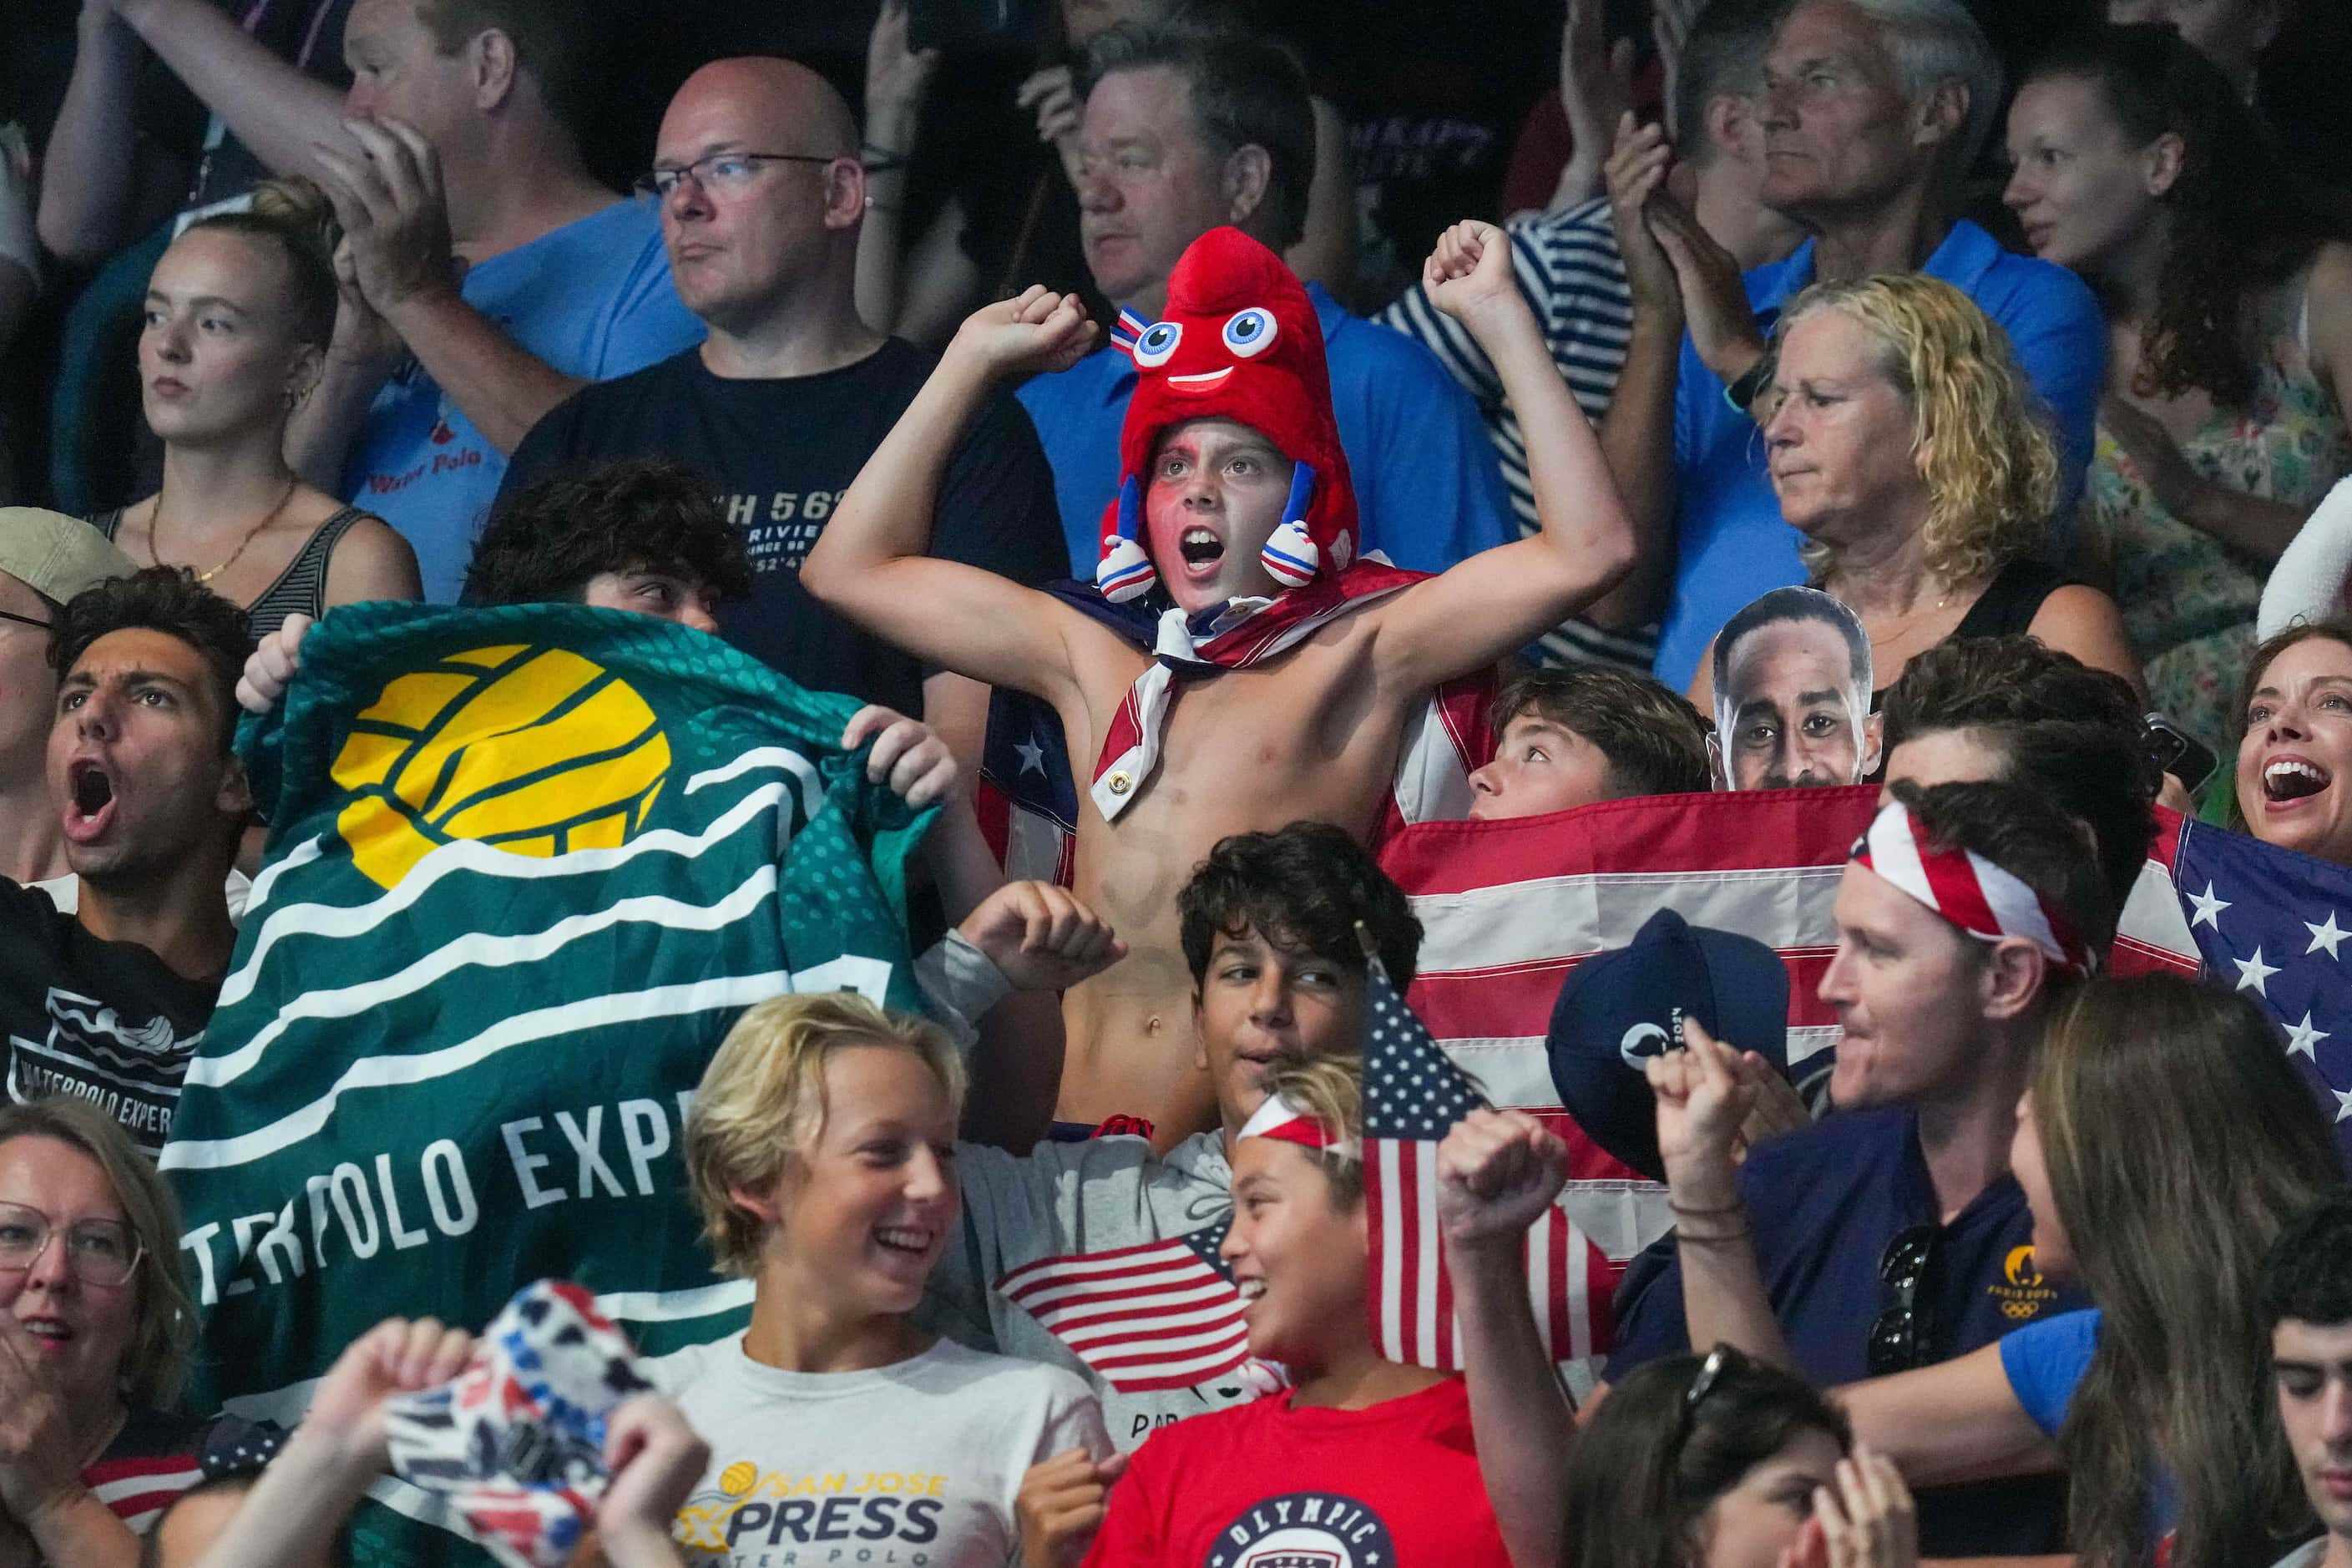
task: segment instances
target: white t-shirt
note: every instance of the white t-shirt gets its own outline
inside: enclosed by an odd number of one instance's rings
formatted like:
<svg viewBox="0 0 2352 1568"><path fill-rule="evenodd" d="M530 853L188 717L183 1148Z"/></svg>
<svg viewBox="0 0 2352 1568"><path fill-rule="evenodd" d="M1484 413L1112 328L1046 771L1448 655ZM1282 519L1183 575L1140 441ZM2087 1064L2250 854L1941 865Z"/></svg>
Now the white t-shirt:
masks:
<svg viewBox="0 0 2352 1568"><path fill-rule="evenodd" d="M760 1363L747 1356L740 1335L659 1360L648 1368L712 1449L710 1468L678 1515L675 1532L694 1568L814 1568L819 1564L872 1564L898 1568L1003 1568L1019 1559L1014 1502L1024 1473L1036 1461L1077 1446L1103 1458L1111 1451L1097 1403L1082 1380L1062 1369L975 1352L943 1339L910 1360L872 1371L829 1374L793 1373Z"/></svg>
<svg viewBox="0 0 2352 1568"><path fill-rule="evenodd" d="M2318 1568L2324 1560L2331 1539L2324 1534L2316 1540L2297 1548L2280 1560L2273 1568Z"/></svg>

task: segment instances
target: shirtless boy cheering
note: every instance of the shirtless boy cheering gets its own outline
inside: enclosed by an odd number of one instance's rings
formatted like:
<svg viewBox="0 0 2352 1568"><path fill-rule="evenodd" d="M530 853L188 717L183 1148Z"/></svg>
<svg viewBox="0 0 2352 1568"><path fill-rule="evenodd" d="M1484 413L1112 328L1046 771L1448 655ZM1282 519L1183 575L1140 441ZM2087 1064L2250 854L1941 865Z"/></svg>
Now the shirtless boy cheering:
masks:
<svg viewBox="0 0 2352 1568"><path fill-rule="evenodd" d="M1526 432L1541 531L1427 577L1357 557L1354 505L1331 408L1320 333L1304 289L1271 252L1231 228L1198 239L1171 273L1166 318L1121 327L1139 373L1122 439L1124 492L1112 508L1092 606L926 554L941 479L961 433L1000 383L1066 368L1092 348L1096 331L1077 300L1036 289L970 316L924 387L857 478L803 566L809 591L859 625L936 667L1034 696L1058 713L1071 758L1093 781L1080 791L1074 889L1127 938L1130 956L1066 994L1061 1117L1095 1122L1118 1112L1150 1117L1162 1148L1213 1122L1215 1100L1190 1026L1196 999L1178 940L1175 895L1195 863L1225 836L1314 818L1368 839L1381 821L1406 730L1436 686L1492 665L1595 599L1629 569L1633 536L1594 437L1554 368L1512 274L1507 239L1491 225L1463 222L1444 234L1424 271L1432 300L1464 323L1493 363ZM1141 647L1116 628L1106 601L1157 610L1156 647Z"/></svg>

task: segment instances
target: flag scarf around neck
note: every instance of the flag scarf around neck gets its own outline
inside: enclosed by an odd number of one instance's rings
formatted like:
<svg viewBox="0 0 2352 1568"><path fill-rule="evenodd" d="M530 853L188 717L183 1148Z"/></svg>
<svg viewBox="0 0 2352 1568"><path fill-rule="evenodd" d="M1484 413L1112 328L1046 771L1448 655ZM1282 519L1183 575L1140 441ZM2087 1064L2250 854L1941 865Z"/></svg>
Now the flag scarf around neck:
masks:
<svg viewBox="0 0 2352 1568"><path fill-rule="evenodd" d="M2027 939L2052 963L2085 976L2094 969L2093 956L2065 918L2019 877L1974 851L1958 847L1938 851L1927 826L1906 805L1893 801L1878 812L1865 836L1853 846L1853 860L1874 872L1958 929L1988 943L2011 937Z"/></svg>
<svg viewBox="0 0 2352 1568"><path fill-rule="evenodd" d="M1240 599L1194 615L1169 606L1155 622L1152 664L1134 683L1108 727L1088 795L1106 821L1113 821L1139 795L1157 770L1169 714L1183 683L1255 664L1286 653L1333 620L1407 586L1423 575L1366 561L1338 581L1323 578L1270 599Z"/></svg>
<svg viewBox="0 0 2352 1568"><path fill-rule="evenodd" d="M482 1325L520 1283L557 1274L576 1281L652 1355L734 1331L747 1316L751 1285L715 1279L688 1195L680 1156L688 1100L726 1030L748 1005L787 991L855 988L900 1009L917 1005L905 939L905 863L931 818L910 813L835 746L855 700L803 691L714 637L650 617L570 605L461 610L373 604L340 608L306 638L302 668L278 712L242 731L239 745L273 827L205 1047L192 1065L162 1164L184 1208L183 1259L205 1317L205 1398L248 1415L290 1418L342 1347L389 1313ZM433 1518L429 1499L389 1482L393 1508ZM445 1538L400 1542L401 1560L440 1561ZM371 1509L362 1531L406 1523Z"/></svg>
<svg viewBox="0 0 2352 1568"><path fill-rule="evenodd" d="M1008 876L1074 885L1076 835L1083 797L1059 717L1049 703L999 686L992 689L981 781L974 802L984 835ZM1499 682L1488 668L1448 682L1433 691L1407 723L1376 843L1412 825L1466 817L1476 797L1468 782L1470 773L1491 759L1495 746L1486 721ZM1218 653L1255 660L1286 649L1349 605L1341 605L1298 630L1298 618L1322 601L1328 586L1320 581L1307 591L1286 594L1257 614L1214 632L1208 628L1221 610L1195 617ZM1155 763L1168 709L1181 690L1168 654L1139 679L1115 721L1105 755L1115 761L1122 744L1142 746L1148 739ZM1066 581L1045 584L1044 590L1146 651L1154 651L1167 614L1108 600L1091 585ZM1202 645L1188 627L1195 654L1178 662L1184 676L1211 676L1226 666L1198 660ZM1108 791L1107 766L1098 768L1097 795L1131 801L1139 792L1132 773L1124 791ZM1147 695L1150 700L1150 723L1144 722ZM1155 679L1165 668L1171 683Z"/></svg>

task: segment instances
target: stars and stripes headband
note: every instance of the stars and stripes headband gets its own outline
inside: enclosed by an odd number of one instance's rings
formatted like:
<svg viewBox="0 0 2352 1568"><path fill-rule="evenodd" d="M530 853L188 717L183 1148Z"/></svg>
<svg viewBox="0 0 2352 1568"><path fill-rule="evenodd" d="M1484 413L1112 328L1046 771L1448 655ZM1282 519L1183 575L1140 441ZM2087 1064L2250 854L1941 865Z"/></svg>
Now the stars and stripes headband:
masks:
<svg viewBox="0 0 2352 1568"><path fill-rule="evenodd" d="M1925 824L1902 802L1891 802L1880 811L1864 837L1854 845L1852 858L1969 934L1990 942L2012 936L2030 940L2050 962L2080 974L2089 975L2095 964L2089 950L2061 913L2020 878L1973 851L1957 847L1937 852Z"/></svg>
<svg viewBox="0 0 2352 1568"><path fill-rule="evenodd" d="M1270 1095L1243 1127L1238 1139L1260 1137L1290 1142L1311 1151L1328 1151L1345 1159L1361 1160L1360 1140L1342 1136L1337 1131L1275 1095Z"/></svg>

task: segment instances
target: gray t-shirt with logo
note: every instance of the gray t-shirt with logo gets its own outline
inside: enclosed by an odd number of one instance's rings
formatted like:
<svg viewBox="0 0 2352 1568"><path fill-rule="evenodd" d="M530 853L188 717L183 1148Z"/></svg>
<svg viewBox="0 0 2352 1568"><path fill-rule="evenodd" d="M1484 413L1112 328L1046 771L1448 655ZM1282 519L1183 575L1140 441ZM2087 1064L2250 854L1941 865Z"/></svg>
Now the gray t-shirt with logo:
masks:
<svg viewBox="0 0 2352 1568"><path fill-rule="evenodd" d="M871 1371L813 1375L784 1371L751 1360L740 1335L647 1363L657 1385L675 1399L711 1450L710 1467L678 1514L674 1532L694 1568L781 1568L849 1563L921 1563L929 1568L1003 1568L1019 1559L1014 1504L1023 1476L1033 1463L1076 1447L1104 1458L1111 1451L1096 1403L1080 1379L1060 1369L982 1353L943 1339L912 1359Z"/></svg>

